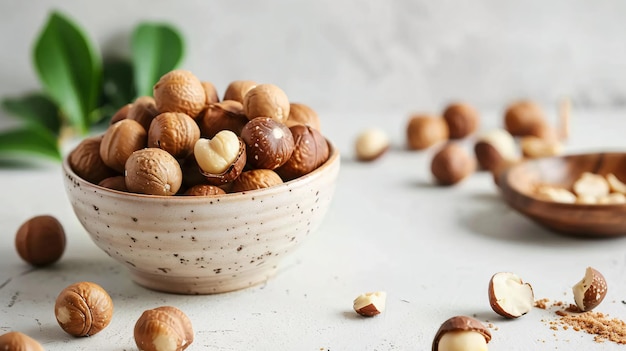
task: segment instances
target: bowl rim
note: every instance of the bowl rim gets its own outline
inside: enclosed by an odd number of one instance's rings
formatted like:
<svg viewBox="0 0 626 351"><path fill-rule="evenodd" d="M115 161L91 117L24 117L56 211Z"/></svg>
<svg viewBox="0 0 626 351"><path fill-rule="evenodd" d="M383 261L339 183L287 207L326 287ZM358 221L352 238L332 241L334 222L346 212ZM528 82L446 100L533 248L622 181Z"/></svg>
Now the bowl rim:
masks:
<svg viewBox="0 0 626 351"><path fill-rule="evenodd" d="M231 200L257 194L262 195L272 195L276 193L280 193L285 187L292 187L306 184L321 176L328 169L337 164L338 168L340 161L340 152L327 138L326 141L330 150L328 159L324 163L314 170L300 177L271 187L246 191L206 196L160 195L152 195L120 191L108 188L89 182L76 174L70 165L69 160L72 150L63 158L62 165L63 172L68 176L73 178L81 183L96 190L114 197L130 199L144 199L148 201L164 201L173 202L182 201L186 203L199 202L205 202L208 200L216 200L227 199Z"/></svg>

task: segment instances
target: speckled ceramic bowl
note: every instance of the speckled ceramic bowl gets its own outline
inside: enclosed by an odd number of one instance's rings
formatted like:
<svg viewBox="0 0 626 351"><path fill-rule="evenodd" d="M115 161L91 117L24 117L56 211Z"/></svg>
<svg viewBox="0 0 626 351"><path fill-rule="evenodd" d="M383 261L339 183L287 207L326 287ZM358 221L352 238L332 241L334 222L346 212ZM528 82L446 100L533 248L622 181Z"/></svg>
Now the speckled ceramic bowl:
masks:
<svg viewBox="0 0 626 351"><path fill-rule="evenodd" d="M264 282L275 273L282 258L294 251L321 224L332 198L341 160L336 149L331 146L331 155L327 162L312 173L281 185L265 189L222 195L218 197L167 196L152 196L120 192L95 185L80 178L72 171L66 158L63 164L65 188L75 213L93 241L110 256L125 265L130 271L133 280L142 286L159 291L186 294L205 294L225 292L245 288Z"/></svg>

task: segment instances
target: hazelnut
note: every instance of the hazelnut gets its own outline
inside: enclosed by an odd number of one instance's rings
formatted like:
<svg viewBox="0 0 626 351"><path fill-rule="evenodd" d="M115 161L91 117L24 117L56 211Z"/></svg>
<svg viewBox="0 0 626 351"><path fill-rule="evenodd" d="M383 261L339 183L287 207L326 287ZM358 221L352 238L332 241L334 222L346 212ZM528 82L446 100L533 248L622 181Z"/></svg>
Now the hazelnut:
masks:
<svg viewBox="0 0 626 351"><path fill-rule="evenodd" d="M146 351L180 351L184 350L193 342L194 338L192 323L185 313L174 307L168 306L164 306L153 309L144 311L136 323L134 329L134 339L139 350Z"/></svg>
<svg viewBox="0 0 626 351"><path fill-rule="evenodd" d="M128 112L127 118L134 120L137 122L147 131L149 128L153 119L159 114L154 98L147 96L143 96L137 98L132 104Z"/></svg>
<svg viewBox="0 0 626 351"><path fill-rule="evenodd" d="M295 125L289 128L293 137L295 146L292 154L285 164L275 170L284 180L291 180L307 174L321 166L329 158L330 150L327 141L319 131L310 126L300 125Z"/></svg>
<svg viewBox="0 0 626 351"><path fill-rule="evenodd" d="M0 335L0 350L15 351L44 351L44 349L40 343L34 339L27 335L20 332L13 331Z"/></svg>
<svg viewBox="0 0 626 351"><path fill-rule="evenodd" d="M205 184L199 184L187 189L184 193L184 195L195 196L213 196L227 193L219 187L213 185Z"/></svg>
<svg viewBox="0 0 626 351"><path fill-rule="evenodd" d="M189 188L199 184L207 184L206 178L201 172L198 164L195 158L195 154L191 154L180 162L181 170L183 174L183 178L182 182L183 186Z"/></svg>
<svg viewBox="0 0 626 351"><path fill-rule="evenodd" d="M485 169L493 172L496 169L503 163L512 163L518 161L519 158L514 138L510 133L503 129L494 129L480 136L477 141L474 147L474 151L478 162L482 169Z"/></svg>
<svg viewBox="0 0 626 351"><path fill-rule="evenodd" d="M581 281L574 285L573 292L575 302L579 309L584 312L592 310L600 304L606 296L607 290L607 284L603 275L595 269L591 267L587 267L585 275Z"/></svg>
<svg viewBox="0 0 626 351"><path fill-rule="evenodd" d="M435 154L431 162L431 172L439 184L444 185L453 185L461 181L474 172L476 167L475 159L461 147L455 144L448 144Z"/></svg>
<svg viewBox="0 0 626 351"><path fill-rule="evenodd" d="M158 111L162 113L167 112L177 112L184 113L195 119L206 106L207 96L204 87L199 79L189 71L178 69L169 72L162 76L154 86L153 93Z"/></svg>
<svg viewBox="0 0 626 351"><path fill-rule="evenodd" d="M489 283L488 293L490 305L495 312L506 318L517 318L529 312L534 305L534 295L532 287L529 283L524 283L520 277L513 273L509 272L500 272L493 275Z"/></svg>
<svg viewBox="0 0 626 351"><path fill-rule="evenodd" d="M125 177L123 176L115 176L107 178L106 178L99 182L98 185L106 188L119 191L128 192L125 181Z"/></svg>
<svg viewBox="0 0 626 351"><path fill-rule="evenodd" d="M425 115L413 115L410 119L407 126L407 138L408 148L412 150L420 150L425 149L437 143L447 140L449 136L448 126L444 119L440 117Z"/></svg>
<svg viewBox="0 0 626 351"><path fill-rule="evenodd" d="M246 163L246 149L243 141L232 132L227 130L223 130L215 135L214 139L208 139L200 138L196 143L194 149L195 158L201 172L209 182L216 185L232 181L240 175Z"/></svg>
<svg viewBox="0 0 626 351"><path fill-rule="evenodd" d="M432 351L442 351L487 350L487 344L491 339L491 334L487 328L479 321L473 318L466 316L456 316L447 320L441 325L434 338L432 346Z"/></svg>
<svg viewBox="0 0 626 351"><path fill-rule="evenodd" d="M355 144L355 153L357 160L366 162L375 160L382 156L389 148L390 144L388 136L383 130L376 128L370 128L361 132L357 137Z"/></svg>
<svg viewBox="0 0 626 351"><path fill-rule="evenodd" d="M283 183L283 181L277 173L268 169L253 169L242 173L238 178L233 181L232 185L231 192L242 192L271 187Z"/></svg>
<svg viewBox="0 0 626 351"><path fill-rule="evenodd" d="M572 188L575 193L580 196L592 196L597 198L599 197L608 195L610 191L610 187L608 182L603 176L595 174L588 172L584 172L574 183Z"/></svg>
<svg viewBox="0 0 626 351"><path fill-rule="evenodd" d="M111 117L109 124L113 124L119 121L127 118L128 116L129 111L132 104L131 105L130 103L123 106L119 109Z"/></svg>
<svg viewBox="0 0 626 351"><path fill-rule="evenodd" d="M156 148L146 148L133 152L126 162L125 178L127 189L131 192L153 195L175 195L180 188L182 181L182 171L180 166L176 159L166 151Z"/></svg>
<svg viewBox="0 0 626 351"><path fill-rule="evenodd" d="M524 100L513 103L506 108L504 120L506 130L510 132L513 136L519 136L536 135L538 133L542 133L547 125L544 114L541 108L533 102Z"/></svg>
<svg viewBox="0 0 626 351"><path fill-rule="evenodd" d="M243 105L246 116L251 120L258 117L268 117L273 119L278 122L283 123L287 121L290 111L290 104L287 96L284 91L277 86L272 84L262 84L256 86L247 92L244 98Z"/></svg>
<svg viewBox="0 0 626 351"><path fill-rule="evenodd" d="M147 139L147 132L139 123L134 120L129 119L125 119L108 127L104 135L100 145L100 156L105 164L109 167L120 173L124 172L124 167L127 160L134 151L142 149L146 147Z"/></svg>
<svg viewBox="0 0 626 351"><path fill-rule="evenodd" d="M452 139L461 139L475 132L478 127L480 118L478 112L470 105L463 103L453 103L446 108L443 113L443 117L448 126L449 132L449 137Z"/></svg>
<svg viewBox="0 0 626 351"><path fill-rule="evenodd" d="M67 333L74 336L93 336L108 326L112 318L113 312L113 303L108 293L100 286L91 282L79 282L66 287L57 297L55 305L55 315L58 323L63 330Z"/></svg>
<svg viewBox="0 0 626 351"><path fill-rule="evenodd" d="M116 171L105 164L100 155L100 148L103 137L101 136L83 139L80 143L69 155L69 164L72 170L80 177L88 182L96 184L102 180L116 174Z"/></svg>
<svg viewBox="0 0 626 351"><path fill-rule="evenodd" d="M200 137L200 130L194 119L183 113L166 112L159 115L152 121L148 134L148 147L153 147L162 149L168 152L177 159L184 158L192 153L195 143Z"/></svg>
<svg viewBox="0 0 626 351"><path fill-rule="evenodd" d="M20 257L25 261L34 266L43 266L51 264L59 260L64 252L66 244L66 238L63 226L55 217L48 215L40 215L31 218L22 224L17 231L15 239L15 246Z"/></svg>
<svg viewBox="0 0 626 351"><path fill-rule="evenodd" d="M244 125L249 121L243 110L243 106L240 102L232 100L225 100L221 102L209 105L205 112L198 120L198 122L202 136L209 138L213 138L217 133L223 130L230 130L239 136Z"/></svg>
<svg viewBox="0 0 626 351"><path fill-rule="evenodd" d="M522 151L523 156L529 158L536 158L557 156L563 152L562 144L558 141L550 138L542 138L534 136L526 136L521 139L520 143L520 147Z"/></svg>
<svg viewBox="0 0 626 351"><path fill-rule="evenodd" d="M255 81L247 80L237 80L232 82L228 85L226 90L224 94L223 100L231 100L239 102L243 104L245 95L253 88L259 85Z"/></svg>
<svg viewBox="0 0 626 351"><path fill-rule="evenodd" d="M214 103L218 103L220 101L219 98L217 91L214 85L210 82L206 81L202 81L201 84L204 89L206 96L206 104L209 105Z"/></svg>
<svg viewBox="0 0 626 351"><path fill-rule="evenodd" d="M382 291L376 292L370 292L360 295L354 299L353 304L353 309L359 314L366 317L372 317L384 312L385 308L386 298L386 292Z"/></svg>
<svg viewBox="0 0 626 351"><path fill-rule="evenodd" d="M301 103L290 103L290 110L289 115L285 124L289 127L291 127L298 124L311 126L311 127L320 131L320 121L317 113L313 109L306 105Z"/></svg>
<svg viewBox="0 0 626 351"><path fill-rule="evenodd" d="M269 117L258 117L248 122L242 130L241 137L246 146L246 150L248 162L253 168L264 168L273 170L281 166L288 161L294 150L295 146L293 137L290 130L283 124Z"/></svg>

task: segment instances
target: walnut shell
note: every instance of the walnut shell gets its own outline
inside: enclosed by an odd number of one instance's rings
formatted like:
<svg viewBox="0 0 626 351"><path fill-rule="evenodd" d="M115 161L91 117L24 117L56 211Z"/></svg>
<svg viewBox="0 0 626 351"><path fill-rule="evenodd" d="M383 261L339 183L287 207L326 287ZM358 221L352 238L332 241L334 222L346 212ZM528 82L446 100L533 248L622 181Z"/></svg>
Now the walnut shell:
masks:
<svg viewBox="0 0 626 351"><path fill-rule="evenodd" d="M242 173L232 184L231 192L242 192L265 188L284 183L281 178L275 171L267 169L253 169Z"/></svg>
<svg viewBox="0 0 626 351"><path fill-rule="evenodd" d="M320 125L320 121L317 113L313 109L306 105L301 103L291 103L289 115L285 124L289 127L300 124L303 125L307 125L319 131L321 130Z"/></svg>
<svg viewBox="0 0 626 351"><path fill-rule="evenodd" d="M232 100L225 100L221 102L209 105L203 115L199 117L198 122L202 136L209 138L213 138L217 133L223 130L230 130L239 136L244 125L249 121L244 112L243 106L240 102Z"/></svg>
<svg viewBox="0 0 626 351"><path fill-rule="evenodd" d="M48 215L40 215L31 218L22 224L17 231L15 238L15 244L17 252L22 259L34 266L43 266L51 264L59 260L63 254L66 246L66 237L64 229L60 222L55 217Z"/></svg>
<svg viewBox="0 0 626 351"><path fill-rule="evenodd" d="M295 125L289 128L294 139L295 148L291 156L284 165L275 170L284 180L291 180L309 173L323 164L328 158L330 153L330 149L326 140L322 134L317 130L310 126L300 125Z"/></svg>
<svg viewBox="0 0 626 351"><path fill-rule="evenodd" d="M91 282L79 282L66 287L57 297L55 305L55 315L58 323L64 331L73 336L91 336L96 334L108 326L112 318L113 310L113 303L108 293L100 286Z"/></svg>
<svg viewBox="0 0 626 351"><path fill-rule="evenodd" d="M257 117L246 124L242 130L241 137L246 145L246 149L248 164L255 168L275 169L283 165L291 156L295 148L294 140L290 130L283 124L269 117Z"/></svg>
<svg viewBox="0 0 626 351"><path fill-rule="evenodd" d="M135 152L127 159L126 166L125 177L127 189L131 192L153 195L173 195L177 193L181 186L182 180L182 171L180 166L176 159L166 151L156 148L146 148Z"/></svg>
<svg viewBox="0 0 626 351"><path fill-rule="evenodd" d="M269 117L280 123L285 123L288 118L290 111L290 105L289 100L284 91L277 86L272 84L261 84L248 91L244 98L243 105L246 116L251 120L258 117Z"/></svg>
<svg viewBox="0 0 626 351"><path fill-rule="evenodd" d="M412 150L421 150L432 146L437 143L447 140L449 136L448 126L444 119L438 116L424 115L414 115L410 117L407 127L407 140L408 148Z"/></svg>
<svg viewBox="0 0 626 351"><path fill-rule="evenodd" d="M237 80L232 82L228 85L223 97L223 100L231 100L243 103L245 95L253 88L259 85L255 81L247 80Z"/></svg>
<svg viewBox="0 0 626 351"><path fill-rule="evenodd" d="M159 113L154 98L147 96L143 96L137 98L131 105L128 111L127 118L137 121L146 131L148 130L152 121Z"/></svg>
<svg viewBox="0 0 626 351"><path fill-rule="evenodd" d="M167 112L180 112L188 115L195 119L206 106L207 96L204 87L199 79L189 71L178 69L169 72L162 76L154 86L153 93L158 111L162 113Z"/></svg>
<svg viewBox="0 0 626 351"><path fill-rule="evenodd" d="M470 105L463 103L453 103L446 108L443 113L443 117L448 125L449 135L449 139L461 139L475 132L478 127L480 118L478 112Z"/></svg>
<svg viewBox="0 0 626 351"><path fill-rule="evenodd" d="M175 307L168 306L164 306L153 309L144 311L136 323L134 329L134 338L137 346L140 350L147 351L160 351L165 350L180 351L184 350L193 342L194 338L192 323L184 313ZM166 350L160 345L167 345L169 346Z"/></svg>
<svg viewBox="0 0 626 351"><path fill-rule="evenodd" d="M104 179L116 175L116 171L105 164L100 155L100 148L103 137L101 136L83 139L80 143L69 155L69 164L72 169L78 176L91 183L97 184Z"/></svg>
<svg viewBox="0 0 626 351"><path fill-rule="evenodd" d="M148 147L160 148L168 152L177 159L185 158L192 153L196 142L200 137L200 130L194 119L183 113L166 112L159 115L153 120L148 133Z"/></svg>
<svg viewBox="0 0 626 351"><path fill-rule="evenodd" d="M126 161L134 151L139 150L145 147L147 142L147 132L136 120L126 119L118 122L108 127L104 135L100 145L100 156L105 164L109 167L120 173L124 172L124 168Z"/></svg>
<svg viewBox="0 0 626 351"><path fill-rule="evenodd" d="M44 351L44 349L40 343L34 339L27 335L20 332L13 331L0 335L0 350L17 351Z"/></svg>

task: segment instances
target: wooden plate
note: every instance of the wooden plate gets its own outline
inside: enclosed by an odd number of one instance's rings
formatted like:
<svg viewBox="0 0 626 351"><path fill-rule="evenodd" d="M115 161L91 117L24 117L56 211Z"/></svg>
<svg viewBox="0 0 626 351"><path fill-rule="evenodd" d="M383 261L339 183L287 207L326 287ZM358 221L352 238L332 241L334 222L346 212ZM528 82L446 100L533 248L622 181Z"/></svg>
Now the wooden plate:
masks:
<svg viewBox="0 0 626 351"><path fill-rule="evenodd" d="M626 181L626 153L614 152L590 153L538 159L525 161L512 167L500 174L498 181L505 201L513 208L538 223L550 229L561 233L581 236L598 237L622 236L626 234L626 204L617 204L599 205L559 203L540 199L534 192L537 185L547 184L564 187L569 190L582 173L587 172L603 175L612 173L621 180Z"/></svg>

